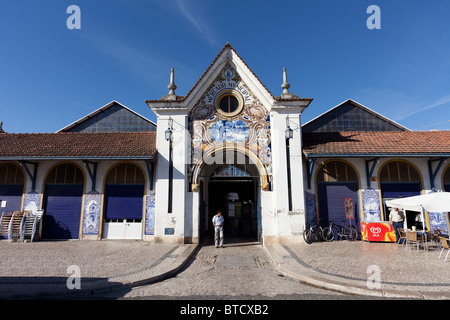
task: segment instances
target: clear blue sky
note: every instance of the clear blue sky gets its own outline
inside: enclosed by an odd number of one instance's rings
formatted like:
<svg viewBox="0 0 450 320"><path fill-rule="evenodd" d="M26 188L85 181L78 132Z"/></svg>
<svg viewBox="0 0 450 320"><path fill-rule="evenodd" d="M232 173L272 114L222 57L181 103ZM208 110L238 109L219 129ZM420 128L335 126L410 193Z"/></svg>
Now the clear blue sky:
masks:
<svg viewBox="0 0 450 320"><path fill-rule="evenodd" d="M6 132L53 132L115 99L153 121L156 117L145 104L145 99L158 99L167 94L170 68L175 67L177 95L185 95L191 88L227 42L231 44L274 95L281 95L282 68L287 67L291 93L315 99L303 114L303 124L350 97L413 130L450 129L450 1L446 0L357 0L284 1L238 0L218 1L182 0L44 0L40 1L2 0L0 6L0 116ZM81 8L81 30L70 30L66 27L67 7L74 4ZM381 10L381 30L369 30L366 25L368 5L377 4Z"/></svg>

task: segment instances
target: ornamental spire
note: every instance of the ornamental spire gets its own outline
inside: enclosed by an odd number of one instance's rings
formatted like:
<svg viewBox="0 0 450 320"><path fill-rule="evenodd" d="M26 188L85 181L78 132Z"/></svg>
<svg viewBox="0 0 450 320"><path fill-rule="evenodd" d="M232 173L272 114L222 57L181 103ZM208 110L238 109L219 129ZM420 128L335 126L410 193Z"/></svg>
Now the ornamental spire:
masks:
<svg viewBox="0 0 450 320"><path fill-rule="evenodd" d="M176 97L175 91L177 87L174 82L174 68L171 69L170 82L168 86L169 91L168 95L164 96L163 99L166 100L176 100L177 96Z"/></svg>
<svg viewBox="0 0 450 320"><path fill-rule="evenodd" d="M283 82L281 86L281 87L283 90L282 95L281 93L281 98L285 99L289 99L293 97L292 93L289 92L290 85L287 80L287 75L286 68L283 68Z"/></svg>

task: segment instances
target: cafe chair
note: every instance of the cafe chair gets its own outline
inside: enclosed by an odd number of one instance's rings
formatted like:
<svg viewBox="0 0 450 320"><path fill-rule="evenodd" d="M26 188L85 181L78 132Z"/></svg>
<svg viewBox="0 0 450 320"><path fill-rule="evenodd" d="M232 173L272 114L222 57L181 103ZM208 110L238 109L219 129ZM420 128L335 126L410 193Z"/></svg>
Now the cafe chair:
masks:
<svg viewBox="0 0 450 320"><path fill-rule="evenodd" d="M432 244L438 248L438 249L442 249L442 246L440 242L439 237L440 237L442 236L441 231L437 228L436 228L431 236L430 240Z"/></svg>
<svg viewBox="0 0 450 320"><path fill-rule="evenodd" d="M450 248L448 243L448 239L447 239L444 237L440 236L439 238L442 246L442 249L438 259L441 257L444 250L447 249L447 254L445 259L443 260L446 261L450 252Z"/></svg>
<svg viewBox="0 0 450 320"><path fill-rule="evenodd" d="M419 247L420 241L418 239L417 234L416 232L412 232L406 231L406 250L408 247L408 243L413 244L415 243L417 247L417 252L419 252Z"/></svg>
<svg viewBox="0 0 450 320"><path fill-rule="evenodd" d="M404 244L406 245L407 240L405 232L406 231L402 228L398 228L397 230L399 234L399 239L397 240L397 244ZM400 243L401 240L403 240L403 243Z"/></svg>

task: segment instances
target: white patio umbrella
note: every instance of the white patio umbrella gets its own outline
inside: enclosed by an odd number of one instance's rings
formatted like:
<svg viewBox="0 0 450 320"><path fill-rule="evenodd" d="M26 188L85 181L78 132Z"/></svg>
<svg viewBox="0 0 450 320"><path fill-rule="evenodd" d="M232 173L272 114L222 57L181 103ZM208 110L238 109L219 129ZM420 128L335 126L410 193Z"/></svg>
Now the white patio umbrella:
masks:
<svg viewBox="0 0 450 320"><path fill-rule="evenodd" d="M389 207L398 208L410 211L416 211L421 213L424 223L425 221L423 209L427 210L429 212L450 212L450 192L433 192L433 193L410 197L391 200L386 201L386 205Z"/></svg>

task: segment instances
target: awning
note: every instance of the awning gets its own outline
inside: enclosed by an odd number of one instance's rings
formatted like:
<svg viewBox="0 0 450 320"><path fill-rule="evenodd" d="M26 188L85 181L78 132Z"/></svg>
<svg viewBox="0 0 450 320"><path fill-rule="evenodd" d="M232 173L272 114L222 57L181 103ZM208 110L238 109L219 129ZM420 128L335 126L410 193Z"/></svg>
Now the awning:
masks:
<svg viewBox="0 0 450 320"><path fill-rule="evenodd" d="M391 200L386 201L386 205L393 208L396 207L404 210L422 212L422 208L429 212L450 212L450 192L435 192L433 193L416 196Z"/></svg>

